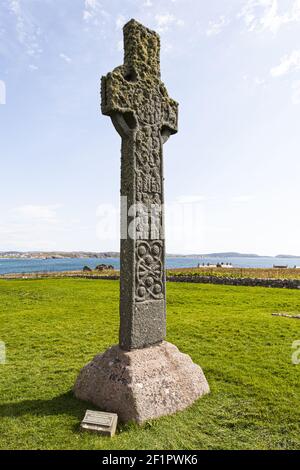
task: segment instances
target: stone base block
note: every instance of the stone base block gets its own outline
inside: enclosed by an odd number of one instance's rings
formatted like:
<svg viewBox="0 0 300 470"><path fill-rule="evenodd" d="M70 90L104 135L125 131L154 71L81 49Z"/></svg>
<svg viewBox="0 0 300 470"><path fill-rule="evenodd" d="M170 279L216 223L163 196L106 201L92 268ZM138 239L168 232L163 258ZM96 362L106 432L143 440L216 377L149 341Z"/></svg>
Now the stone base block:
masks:
<svg viewBox="0 0 300 470"><path fill-rule="evenodd" d="M138 349L126 352L117 346L112 347L102 354L97 356L81 370L74 387L75 396L79 399L92 403L101 410L117 413L121 422L133 421L141 423L147 420L174 413L191 405L196 399L209 392L209 386L201 368L193 362L189 356L180 352L177 347L166 341L144 349Z"/></svg>

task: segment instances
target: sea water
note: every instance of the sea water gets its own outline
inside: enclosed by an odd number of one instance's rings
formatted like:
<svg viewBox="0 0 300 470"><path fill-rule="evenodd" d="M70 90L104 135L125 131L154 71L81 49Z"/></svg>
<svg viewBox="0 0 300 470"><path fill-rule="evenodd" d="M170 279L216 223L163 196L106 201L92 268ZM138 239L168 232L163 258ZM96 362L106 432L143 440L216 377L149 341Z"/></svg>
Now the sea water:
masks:
<svg viewBox="0 0 300 470"><path fill-rule="evenodd" d="M82 270L83 266L88 266L93 269L99 264L108 264L112 265L118 270L120 266L120 258L64 258L62 259L0 259L0 274L19 273L48 272L57 272ZM275 265L286 265L290 267L300 266L300 258L290 258L256 257L249 258L243 257L230 257L226 258L218 257L209 258L189 257L166 257L166 264L167 268L185 268L194 267L204 264L230 263L234 267L247 268L245 267L260 268L271 268Z"/></svg>

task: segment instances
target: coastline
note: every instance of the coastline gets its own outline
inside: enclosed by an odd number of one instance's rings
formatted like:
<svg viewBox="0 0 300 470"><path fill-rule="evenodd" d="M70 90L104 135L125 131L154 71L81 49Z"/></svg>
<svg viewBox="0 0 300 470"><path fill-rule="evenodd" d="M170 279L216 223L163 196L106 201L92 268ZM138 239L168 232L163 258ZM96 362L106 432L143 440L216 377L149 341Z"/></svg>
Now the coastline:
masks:
<svg viewBox="0 0 300 470"><path fill-rule="evenodd" d="M15 251L2 251L0 254L0 260L58 260L85 259L120 259L120 252L84 252L86 251L70 252L56 251L52 252L36 251L21 252ZM220 253L197 254L177 254L167 253L166 258L192 258L201 260L210 259L229 259L233 258L250 259L276 259L280 260L284 259L289 260L296 259L300 259L300 255L285 255L279 254L274 256L268 255L249 254L236 252L218 252Z"/></svg>
<svg viewBox="0 0 300 470"><path fill-rule="evenodd" d="M225 275L227 269L231 271L227 276L232 276L236 270L237 274L242 270L248 269L252 270L258 269L261 274L263 269L268 270L268 274L273 278L274 270L278 268L278 277L287 276L289 269L295 269L296 278L300 272L300 263L298 258L287 258L283 259L273 258L246 258L242 257L234 258L203 258L201 259L193 257L171 257L167 255L166 258L166 270L179 269L183 271L199 269L202 275L206 272L219 267L221 270L219 274ZM0 276L11 274L27 275L30 273L51 273L80 272L84 268L94 270L100 265L112 266L117 271L120 267L120 258L116 257L90 258L65 258L67 257L55 258L0 258ZM252 271L249 271L251 277L253 278Z"/></svg>
<svg viewBox="0 0 300 470"><path fill-rule="evenodd" d="M204 280L209 278L222 279L241 279L264 280L300 280L300 268L295 268L279 269L275 268L245 267L247 268L235 267L217 267L202 266L198 267L174 267L166 269L166 274L169 279L174 278L188 282L195 282L195 279L203 278ZM60 271L47 270L33 272L5 273L0 274L0 279L29 279L50 278L81 277L95 279L101 279L110 278L119 279L119 269L105 269L101 270L93 269L76 269L72 270Z"/></svg>

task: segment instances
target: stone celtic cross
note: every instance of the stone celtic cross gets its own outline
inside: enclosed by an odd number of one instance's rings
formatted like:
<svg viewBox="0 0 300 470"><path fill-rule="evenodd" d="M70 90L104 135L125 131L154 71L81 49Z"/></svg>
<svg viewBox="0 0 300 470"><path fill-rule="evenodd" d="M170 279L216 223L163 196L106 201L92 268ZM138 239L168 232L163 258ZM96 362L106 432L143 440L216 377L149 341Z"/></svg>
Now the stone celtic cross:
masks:
<svg viewBox="0 0 300 470"><path fill-rule="evenodd" d="M157 34L132 19L124 27L124 42L125 50L124 65L118 67L102 79L102 113L109 116L122 139L121 174L121 237L120 306L120 347L126 350L142 348L159 343L164 339L166 331L165 262L164 226L163 155L163 145L170 135L177 132L178 104L169 97L166 89L160 78L160 40Z"/></svg>
<svg viewBox="0 0 300 470"><path fill-rule="evenodd" d="M124 65L118 67L102 79L102 112L110 117L122 140L121 175L121 249L120 300L120 339L119 344L94 357L80 372L74 386L75 397L92 403L100 409L118 414L119 419L124 422L133 421L139 423L184 409L201 396L209 392L209 386L201 368L186 354L181 353L175 345L164 341L166 330L165 264L163 168L163 145L170 135L177 132L178 104L169 97L165 87L161 81L159 60L160 44L158 35L132 19L124 28L125 56Z"/></svg>

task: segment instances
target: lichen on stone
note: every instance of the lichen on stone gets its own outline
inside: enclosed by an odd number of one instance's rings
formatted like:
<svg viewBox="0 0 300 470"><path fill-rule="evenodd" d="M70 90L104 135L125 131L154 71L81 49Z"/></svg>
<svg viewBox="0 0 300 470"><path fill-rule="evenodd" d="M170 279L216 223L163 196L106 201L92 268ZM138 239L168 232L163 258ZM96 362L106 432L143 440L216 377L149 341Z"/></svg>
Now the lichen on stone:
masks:
<svg viewBox="0 0 300 470"><path fill-rule="evenodd" d="M124 64L115 68L102 79L102 113L111 117L113 124L122 138L121 177L121 195L126 196L129 207L134 205L134 214L127 215L127 227L131 226L134 219L133 231L126 240L121 240L121 269L120 280L121 288L120 311L121 315L120 346L125 349L145 347L164 340L166 326L165 297L165 254L163 205L164 201L163 186L163 145L169 136L177 132L178 104L168 96L167 90L160 78L160 40L159 35L132 19L124 27Z"/></svg>

